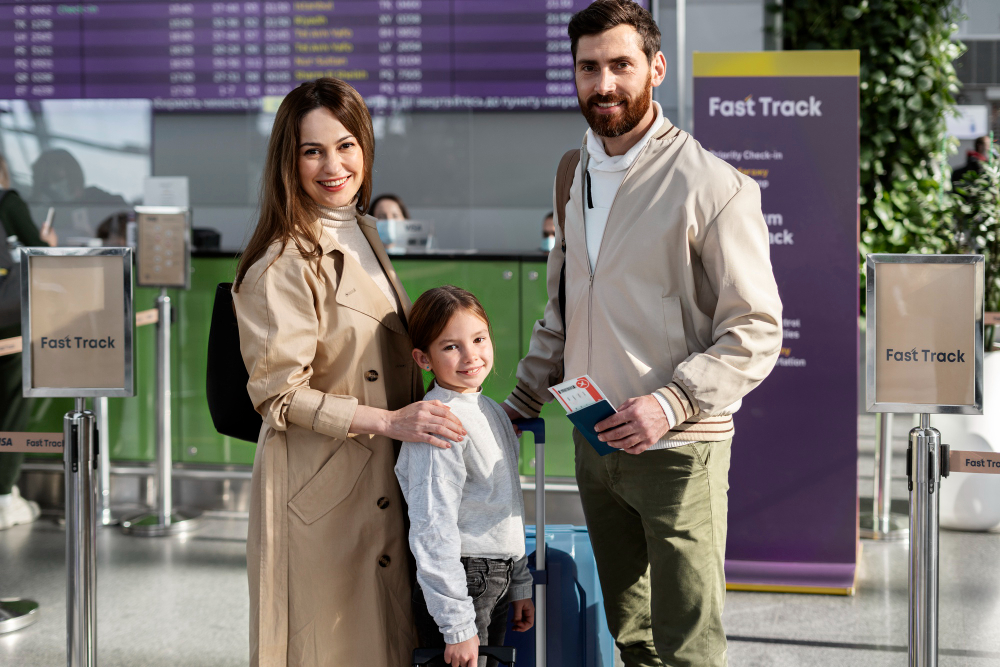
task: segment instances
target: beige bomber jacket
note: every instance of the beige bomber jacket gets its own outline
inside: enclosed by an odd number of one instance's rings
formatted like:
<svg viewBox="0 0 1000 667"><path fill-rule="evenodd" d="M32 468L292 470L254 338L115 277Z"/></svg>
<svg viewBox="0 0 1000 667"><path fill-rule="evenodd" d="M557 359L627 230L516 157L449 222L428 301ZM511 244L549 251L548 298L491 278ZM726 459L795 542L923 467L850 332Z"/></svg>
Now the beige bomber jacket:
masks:
<svg viewBox="0 0 1000 667"><path fill-rule="evenodd" d="M769 257L769 239L757 183L706 150L690 135L664 120L663 130L653 137L628 171L612 205L595 269L591 273L586 244L582 163L577 169L566 210L566 328L560 319L558 295L560 271L564 261L560 229L547 264L548 301L542 318L534 326L528 353L518 366L516 387L507 400L525 414L534 415L553 397L547 388L566 379L589 373L616 407L629 398L658 392L667 399L679 421L664 438L677 441L720 441L734 436L732 406L763 380L774 366L781 346L781 304Z"/></svg>

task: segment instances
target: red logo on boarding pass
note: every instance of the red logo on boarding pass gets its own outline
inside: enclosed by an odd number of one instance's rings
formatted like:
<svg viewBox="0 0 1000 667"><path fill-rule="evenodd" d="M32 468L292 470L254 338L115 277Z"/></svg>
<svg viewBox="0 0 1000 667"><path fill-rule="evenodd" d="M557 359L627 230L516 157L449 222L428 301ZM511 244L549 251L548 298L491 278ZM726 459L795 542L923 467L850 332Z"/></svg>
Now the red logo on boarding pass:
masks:
<svg viewBox="0 0 1000 667"><path fill-rule="evenodd" d="M585 389L590 387L590 383L584 378L579 378L576 383L576 386L582 389Z"/></svg>

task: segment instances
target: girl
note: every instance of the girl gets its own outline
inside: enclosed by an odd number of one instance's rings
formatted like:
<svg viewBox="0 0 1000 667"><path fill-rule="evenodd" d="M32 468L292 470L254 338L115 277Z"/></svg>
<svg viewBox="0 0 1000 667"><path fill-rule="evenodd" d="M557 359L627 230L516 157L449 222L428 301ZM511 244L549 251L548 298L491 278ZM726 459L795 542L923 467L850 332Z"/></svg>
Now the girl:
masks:
<svg viewBox="0 0 1000 667"><path fill-rule="evenodd" d="M503 645L509 605L514 609L514 629L523 633L533 625L532 579L526 565L523 506L517 462L518 444L511 422L498 404L481 393L480 387L492 369L493 353L489 320L481 304L471 293L451 285L426 291L414 304L409 320L414 359L423 368L432 371L436 379L425 400L438 400L460 419L468 434L447 450L417 443L404 446L394 469L408 505L410 522L409 543L417 565L417 583L413 593L416 627L423 647L446 647L444 661L454 667L470 667L488 664L477 656L479 645Z"/></svg>

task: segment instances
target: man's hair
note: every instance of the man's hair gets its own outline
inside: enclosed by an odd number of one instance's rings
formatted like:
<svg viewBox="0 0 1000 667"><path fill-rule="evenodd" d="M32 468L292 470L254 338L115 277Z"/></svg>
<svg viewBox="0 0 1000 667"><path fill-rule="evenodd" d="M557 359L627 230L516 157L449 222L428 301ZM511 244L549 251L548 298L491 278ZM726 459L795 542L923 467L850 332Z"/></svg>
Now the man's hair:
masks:
<svg viewBox="0 0 1000 667"><path fill-rule="evenodd" d="M982 155L987 156L989 152L990 148L990 136L983 136L975 139L975 151Z"/></svg>
<svg viewBox="0 0 1000 667"><path fill-rule="evenodd" d="M629 25L637 31L642 49L649 63L660 49L661 33L649 12L631 0L597 0L586 8L574 14L568 25L568 32L571 42L571 50L575 62L578 42L581 36L599 34L621 25Z"/></svg>

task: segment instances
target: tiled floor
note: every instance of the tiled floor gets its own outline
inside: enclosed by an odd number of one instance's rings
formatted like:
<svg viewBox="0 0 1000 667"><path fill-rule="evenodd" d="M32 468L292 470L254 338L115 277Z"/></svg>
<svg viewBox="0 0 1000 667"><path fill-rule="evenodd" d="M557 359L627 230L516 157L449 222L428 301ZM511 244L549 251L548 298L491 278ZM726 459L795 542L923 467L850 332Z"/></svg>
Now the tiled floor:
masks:
<svg viewBox="0 0 1000 667"><path fill-rule="evenodd" d="M211 518L201 530L186 538L132 538L112 529L102 529L99 538L98 647L101 667L221 667L247 664L247 591L244 549L246 521ZM730 640L730 664L735 667L884 666L906 664L907 620L906 545L865 542L858 593L852 598L840 597L730 592L724 617ZM1000 535L947 532L941 534L940 664L944 667L1000 665ZM34 626L0 637L0 666L43 667L65 664L65 583L63 531L50 521L0 532L0 590L4 596L28 596L42 603L42 618Z"/></svg>
<svg viewBox="0 0 1000 667"><path fill-rule="evenodd" d="M103 667L219 667L246 665L248 616L245 550L246 521L238 519L208 519L200 530L184 538L139 538L123 536L117 529L102 529L99 534L98 629L99 664ZM854 597L730 592L727 598L725 620L730 640L730 664L735 667L900 666L907 665L907 547L900 544L864 542L858 591ZM1000 534L941 532L940 665L944 667L1000 665ZM29 596L42 604L41 620L27 629L0 636L0 666L49 667L65 664L65 537L61 528L48 520L0 532L0 596ZM869 493L874 422L866 415L858 420L862 493ZM900 478L908 423L897 417L895 471ZM562 497L549 508L567 516L549 516L553 524L572 520L571 497ZM905 495L905 482L897 480L893 491L898 503Z"/></svg>

